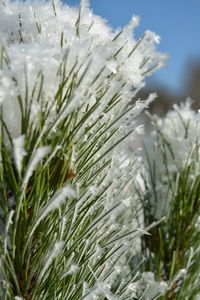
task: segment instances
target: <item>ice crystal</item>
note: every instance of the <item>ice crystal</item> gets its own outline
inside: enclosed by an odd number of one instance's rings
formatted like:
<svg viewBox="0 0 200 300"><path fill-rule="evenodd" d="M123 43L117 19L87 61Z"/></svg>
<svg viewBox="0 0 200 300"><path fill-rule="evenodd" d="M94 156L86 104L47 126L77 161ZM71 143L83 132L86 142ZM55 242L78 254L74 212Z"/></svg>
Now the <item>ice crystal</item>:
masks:
<svg viewBox="0 0 200 300"><path fill-rule="evenodd" d="M188 166L195 164L195 174L190 172L189 175L190 180L200 172L199 163L196 159L200 154L200 147L199 143L200 131L200 114L191 108L191 100L187 98L187 101L179 106L174 104L174 110L168 112L164 118L155 117L154 121L156 125L156 130L152 131L151 136L145 139L145 146L148 152L149 162L148 170L154 170L154 176L155 186L153 189L151 179L146 179L149 183L152 197L152 205L156 210L155 215L158 219L162 216L164 212L166 213L169 206L169 202L168 200L175 191L176 187L177 174L179 174ZM146 177L149 172L144 171L143 177ZM142 180L140 180L141 185L143 185ZM171 189L169 182L172 183Z"/></svg>
<svg viewBox="0 0 200 300"><path fill-rule="evenodd" d="M32 234L35 229L38 225L52 210L57 209L58 209L65 200L70 197L76 197L76 194L72 187L69 185L67 185L56 193L49 201L41 210L32 230L31 233Z"/></svg>
<svg viewBox="0 0 200 300"><path fill-rule="evenodd" d="M62 63L68 69L69 73L78 75L78 86L72 95L70 103L66 113L82 104L91 103L92 99L98 96L98 87L110 89L117 84L120 90L122 85L126 81L124 92L131 87L138 87L143 85L144 79L150 68L155 65L155 69L159 67L157 61L161 64L165 61L165 56L155 52L155 44L158 39L154 33L147 31L140 43L134 39L132 33L138 22L138 18L134 17L130 24L121 32L112 30L102 18L94 15L88 6L87 2L82 2L80 24L75 24L79 14L78 9L71 8L57 1L55 14L51 3L29 2L14 2L6 1L0 4L0 34L1 54L3 58L0 76L0 101L3 107L4 116L13 136L17 137L20 133L20 112L17 95L22 95L22 101L31 101L31 113L30 117L37 125L38 112L42 109L37 102L38 93L42 93L44 98L51 110L48 120L50 122L55 119L56 108L54 104L57 90L62 79L61 70ZM114 77L110 86L110 76ZM70 79L66 84L66 89L70 83ZM118 91L114 88L113 95ZM128 103L130 97L124 100ZM89 87L93 89L89 94ZM115 38L118 33L119 37Z"/></svg>
<svg viewBox="0 0 200 300"><path fill-rule="evenodd" d="M87 1L82 1L79 9L70 7L60 2L28 1L18 2L5 0L0 5L0 70L0 103L4 122L3 131L5 138L5 154L12 152L13 157L9 167L12 168L13 184L9 191L16 203L13 242L20 231L21 217L27 225L26 240L22 242L24 259L30 250L37 270L28 270L29 286L35 285L34 298L78 299L83 292L85 299L96 299L100 296L110 299L119 299L126 288L119 288L126 278L131 282L129 267L127 263L128 254L135 255L140 251L140 235L146 232L144 228L139 226L136 216L142 207L131 194L134 180L139 168L138 161L132 150L130 141L143 132L143 127L138 125L134 120L137 115L152 102L156 95L152 94L145 100L137 99L137 92L145 83L145 78L164 64L166 56L157 52L155 48L160 39L155 33L148 31L137 41L134 37L134 31L140 19L135 16L125 28L113 31L103 19L93 14ZM112 287L120 280L116 296L112 291ZM15 178L16 168L19 176ZM13 186L18 191L13 193ZM80 276L79 283L74 284ZM50 279L53 287L48 284ZM54 261L55 267L51 269Z"/></svg>
<svg viewBox="0 0 200 300"><path fill-rule="evenodd" d="M49 146L43 146L45 147L40 147L37 149L36 150L34 154L34 151L27 167L23 182L23 186L26 186L27 183L32 174L38 163L42 161L42 160L46 155L50 153L51 149L51 147ZM18 163L18 166L21 160L21 158L20 156L20 161L18 157L17 165Z"/></svg>
<svg viewBox="0 0 200 300"><path fill-rule="evenodd" d="M20 174L22 166L22 162L25 155L27 154L24 148L25 140L25 136L20 136L18 137L14 139L13 138L14 152L14 157L16 166L19 173Z"/></svg>
<svg viewBox="0 0 200 300"><path fill-rule="evenodd" d="M64 243L63 241L55 244L53 249L49 254L47 260L46 260L44 265L39 275L39 279L38 280L42 279L43 276L45 276L45 273L47 269L48 269L52 262L60 253L63 247Z"/></svg>

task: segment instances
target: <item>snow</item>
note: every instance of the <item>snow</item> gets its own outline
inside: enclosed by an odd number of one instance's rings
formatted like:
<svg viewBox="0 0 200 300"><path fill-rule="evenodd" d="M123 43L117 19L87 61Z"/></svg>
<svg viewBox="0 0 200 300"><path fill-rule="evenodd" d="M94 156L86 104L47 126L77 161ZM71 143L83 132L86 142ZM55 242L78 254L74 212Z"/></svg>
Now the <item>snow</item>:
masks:
<svg viewBox="0 0 200 300"><path fill-rule="evenodd" d="M44 168L58 151L65 155L59 145L53 149L49 146L41 146L43 135L47 133L47 141L61 134L58 124L73 112L77 111L77 125L82 120L89 109L93 109L81 128L73 133L73 159L79 167L82 163L81 174L75 178L75 189L80 188L80 194L72 222L78 217L80 229L86 220L95 217L87 231L92 233L90 242L93 246L90 261L94 265L98 256L100 258L107 246L111 247L112 240L114 256L107 259L102 269L97 272L101 274L100 278L95 278L96 284L84 299L96 299L100 294L111 300L119 298L109 291L118 275L113 265L117 260L117 269L129 277L125 264L127 251L136 254L140 251L140 235L147 232L143 229L138 230L139 224L133 216L137 215L140 207L135 198L130 196L140 164L130 147L130 140L143 132L143 127L138 125L133 119L157 96L153 94L143 101L137 98L137 91L145 85L145 78L165 63L167 56L155 51L159 38L155 33L147 31L139 41L134 38L134 31L140 21L136 15L125 28L113 31L101 17L95 16L86 1L82 1L80 9L70 7L58 1L54 2L55 11L50 1L13 1L5 0L0 6L0 53L3 58L0 75L0 102L4 119L13 141L14 162L20 175L22 169L24 156L28 155L25 150L27 136L22 132L21 103L23 108L30 109L29 125L40 132L40 136L30 154L29 161L22 178L22 190L26 188L28 182L40 162ZM32 236L37 226L52 212L59 209L70 198L78 197L71 185L67 185L52 195L40 210L30 232L28 239ZM52 262L62 251L63 241L59 240L50 250L38 280L42 280ZM41 112L48 110L49 114L45 119L45 124L41 131ZM74 262L66 271L72 273L78 271L78 265ZM59 107L58 92L62 85L63 89ZM135 104L130 111L128 104L135 98ZM65 223L64 218L60 228L63 235ZM99 208L103 211L99 217L96 212ZM74 89L68 96L68 92L73 84ZM89 251L86 242L84 251ZM117 105L109 105L113 101ZM87 176L91 182L87 183ZM86 211L85 216L80 214ZM86 132L86 128L92 128Z"/></svg>
<svg viewBox="0 0 200 300"><path fill-rule="evenodd" d="M76 264L72 263L69 267L65 274L64 273L63 277L69 275L71 275L77 273L77 271L81 268Z"/></svg>
<svg viewBox="0 0 200 300"><path fill-rule="evenodd" d="M49 267L53 261L60 253L61 252L64 245L64 243L62 240L61 242L55 243L53 250L49 253L48 252L47 260L46 260L42 269L39 275L39 279L38 280L42 279L45 274L46 271Z"/></svg>
<svg viewBox="0 0 200 300"><path fill-rule="evenodd" d="M9 213L8 218L6 223L5 232L4 245L4 249L5 253L7 250L7 246L10 241L9 236L9 231L10 227L13 223L13 217L15 212L13 211L15 210L11 210Z"/></svg>
<svg viewBox="0 0 200 300"><path fill-rule="evenodd" d="M68 71L73 70L72 75L64 90L66 90L72 79L73 74L78 71L78 76L77 80L81 79L80 83L76 89L76 95L72 95L71 108L68 107L68 113L84 103L89 102L97 95L99 83L104 88L109 84L109 75L114 74L111 87L117 83L120 87L126 81L127 88L143 86L145 74L151 67L159 62L161 66L166 61L166 56L156 52L155 48L158 38L155 33L148 31L140 43L134 39L133 31L139 22L139 18L135 16L116 39L119 30L113 31L101 17L94 15L88 5L88 1L83 1L79 18L79 10L68 6L58 1L55 2L56 16L51 2L29 1L22 2L4 1L6 5L0 4L0 36L1 52L3 56L2 69L0 73L0 102L3 108L3 114L11 134L14 138L20 135L21 131L19 106L17 95L21 95L24 102L26 84L26 80L28 85L28 101L33 100L31 110L31 119L37 127L39 105L35 97L31 100L35 84L39 84L38 73L43 74L44 78L42 92L49 106L52 105L51 113L47 120L47 124L56 120L56 111L55 94L62 79L58 72L60 67L65 63ZM144 67L140 67L147 57L152 57ZM92 87L92 94L88 97L88 88ZM93 83L94 78L99 74L99 78ZM86 71L86 77L80 78ZM128 55L135 48L131 56ZM131 96L125 100L129 102Z"/></svg>
<svg viewBox="0 0 200 300"><path fill-rule="evenodd" d="M55 194L41 210L39 213L38 219L36 221L31 231L31 233L32 235L35 229L38 225L52 210L57 209L58 209L63 202L66 201L66 198L75 198L76 196L76 194L73 188L68 184L67 185L55 193Z"/></svg>
<svg viewBox="0 0 200 300"><path fill-rule="evenodd" d="M24 148L25 142L25 136L23 135L18 137L14 139L13 138L13 142L14 158L17 170L19 174L21 173L22 163L24 156L27 155L27 154Z"/></svg>
<svg viewBox="0 0 200 300"><path fill-rule="evenodd" d="M149 185L150 190L152 190L152 206L156 203L156 210L155 215L157 219L162 218L164 211L166 214L169 204L169 200L172 192L176 190L176 175L181 173L185 167L195 163L195 173L194 175L191 171L189 175L189 180L192 180L194 176L200 172L200 167L196 159L200 154L199 140L200 134L200 114L191 108L192 101L188 98L185 102L179 105L174 105L174 109L168 112L164 118L155 117L159 131L153 131L150 136L144 140L146 146L148 150L149 160L151 165L150 167L152 170L155 163L154 167L156 188L156 193L159 200L156 200L154 194L151 181L148 177L148 171L143 173ZM163 144L162 139L160 136L160 132L163 138L167 141L166 147L167 171L162 154ZM173 184L173 188L169 189L169 179ZM146 160L143 160L146 169L148 169ZM166 202L162 200L166 198Z"/></svg>
<svg viewBox="0 0 200 300"><path fill-rule="evenodd" d="M51 149L51 147L49 146L41 146L43 147L39 147L35 152L34 151L27 166L27 168L24 176L23 181L22 187L25 187L29 180L31 176L38 164L38 163L42 161L44 157L50 153Z"/></svg>

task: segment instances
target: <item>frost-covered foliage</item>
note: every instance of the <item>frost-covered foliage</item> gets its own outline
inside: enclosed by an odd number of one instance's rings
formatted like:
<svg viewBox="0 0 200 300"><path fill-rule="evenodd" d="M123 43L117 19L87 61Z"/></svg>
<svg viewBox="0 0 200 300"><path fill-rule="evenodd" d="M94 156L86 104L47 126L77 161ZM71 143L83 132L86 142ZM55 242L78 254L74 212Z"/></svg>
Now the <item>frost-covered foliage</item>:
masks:
<svg viewBox="0 0 200 300"><path fill-rule="evenodd" d="M57 2L53 4L48 2L41 3L37 1L21 3L3 1L0 6L1 73L0 71L1 86L0 101L3 107L3 115L13 136L19 135L23 130L21 126L21 103L32 102L25 112L23 118L27 118L36 125L41 113L50 110L45 125L52 124L64 117L78 107L88 105L93 106L99 97L115 99L119 93L123 102L129 103L133 96L133 89L140 88L143 84L145 75L154 69L162 67L164 56L155 52L155 44L159 39L153 32L147 31L139 42L133 39L133 29L138 25L138 17L134 17L123 31L113 32L103 19L93 15L87 5L87 1L82 2L80 11ZM104 110L108 101L100 101L98 113ZM104 122L113 112L115 107L104 116ZM63 108L58 120L58 104ZM96 113L89 118L91 122L96 117ZM44 101L37 101L41 96Z"/></svg>
<svg viewBox="0 0 200 300"><path fill-rule="evenodd" d="M137 100L137 92L144 84L145 77L163 65L166 56L155 52L155 44L159 41L159 37L148 30L137 42L133 36L133 31L138 23L138 18L134 17L125 28L114 32L100 17L95 16L89 8L86 0L82 2L79 9L71 8L59 2L29 1L21 2L3 0L0 5L0 100L1 106L0 163L1 271L1 281L0 294L3 299L58 299L127 299L127 292L136 284L135 295L141 299L145 296L145 286L141 289L142 278L136 269L132 269L128 261L129 254L135 255L140 250L139 237L145 232L145 228L139 229L137 219L139 207L130 192L138 166L136 158L129 151L129 140L141 133L142 128L134 122L134 118L156 97L153 93L146 101ZM135 96L135 102L130 103Z"/></svg>
<svg viewBox="0 0 200 300"><path fill-rule="evenodd" d="M138 194L143 204L144 220L144 224L148 225L166 215L166 222L162 223L157 227L150 231L152 238L147 237L143 238L142 252L146 258L145 268L155 273L157 280L164 280L169 283L169 289L167 295L167 299L191 299L196 300L200 292L199 282L200 278L200 249L199 245L200 237L199 217L200 207L200 113L195 111L191 107L191 102L189 99L179 106L174 104L174 110L167 113L167 115L162 119L156 116L150 116L154 129L149 137L143 143L142 169L141 176L137 182Z"/></svg>
<svg viewBox="0 0 200 300"><path fill-rule="evenodd" d="M188 99L187 101L179 106L174 104L174 110L167 113L166 117L164 118L155 117L152 121L155 129L145 143L145 147L148 153L148 166L149 172L147 173L153 177L149 179L152 201L152 207L157 211L154 211L154 215L158 219L165 213L170 206L170 199L175 191L178 178L177 179L177 174L181 174L183 170L190 166L193 166L193 172L189 171L187 180L190 182L200 173L200 163L199 159L200 155L200 113L191 109L191 101Z"/></svg>

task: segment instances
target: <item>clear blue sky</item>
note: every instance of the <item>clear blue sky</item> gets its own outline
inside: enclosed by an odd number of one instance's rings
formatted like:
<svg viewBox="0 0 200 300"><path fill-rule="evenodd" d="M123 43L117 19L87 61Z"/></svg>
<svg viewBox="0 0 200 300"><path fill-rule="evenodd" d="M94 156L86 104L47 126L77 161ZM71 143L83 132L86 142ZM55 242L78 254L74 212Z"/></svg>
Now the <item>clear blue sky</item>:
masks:
<svg viewBox="0 0 200 300"><path fill-rule="evenodd" d="M150 80L150 82L157 82L175 91L180 91L182 87L184 74L186 70L186 64L190 59L200 58L200 0L90 0L90 5L94 13L103 17L107 20L110 25L114 28L122 27L128 23L132 15L139 15L141 19L140 25L136 30L136 37L140 37L143 32L147 29L154 31L163 38L157 48L163 52L168 53L170 57L166 66L161 70L154 74ZM80 0L62 0L68 4L74 6L79 4Z"/></svg>

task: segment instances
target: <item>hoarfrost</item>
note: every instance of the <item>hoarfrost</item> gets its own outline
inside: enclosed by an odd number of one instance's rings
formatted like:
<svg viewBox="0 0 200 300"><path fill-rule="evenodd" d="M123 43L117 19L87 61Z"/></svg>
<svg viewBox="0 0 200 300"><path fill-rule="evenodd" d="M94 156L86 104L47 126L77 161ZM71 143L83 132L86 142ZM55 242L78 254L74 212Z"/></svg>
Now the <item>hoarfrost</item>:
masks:
<svg viewBox="0 0 200 300"><path fill-rule="evenodd" d="M69 185L66 186L57 192L56 193L42 209L39 214L38 218L35 223L31 232L31 234L33 233L35 229L38 225L49 213L50 212L55 209L58 209L62 203L67 199L65 198L75 198L76 196L76 194L73 188Z"/></svg>
<svg viewBox="0 0 200 300"><path fill-rule="evenodd" d="M141 41L134 40L133 31L139 22L139 17L134 17L124 29L113 31L102 18L94 15L90 9L87 2L82 3L80 18L78 9L67 6L58 1L55 2L56 16L50 2L41 2L37 1L20 3L6 0L5 5L0 4L0 33L1 53L3 58L0 76L0 101L3 107L3 114L12 137L20 136L20 110L17 95L21 95L23 104L26 96L28 104L32 103L30 118L37 127L38 113L42 109L37 101L37 93L33 96L34 92L39 91L41 75L43 76L41 90L43 97L51 111L46 121L47 125L57 120L55 94L63 80L60 71L65 64L71 75L64 89L66 91L76 73L77 79L76 95L71 95L72 99L68 101L69 111L65 110L66 114L83 104L91 104L98 96L99 88L106 89L115 85L123 86L122 96L125 95L125 90L129 91L133 88L144 86L144 78L153 71L153 67L158 68L165 62L166 56L155 51L155 44L160 40L155 33L147 31ZM131 93L123 99L128 103L132 97ZM93 89L92 93L88 95L89 88ZM111 85L110 76L113 76ZM103 98L107 99L107 95Z"/></svg>
<svg viewBox="0 0 200 300"><path fill-rule="evenodd" d="M27 154L24 148L25 142L25 136L23 135L24 136L20 136L14 139L13 138L14 154L14 158L16 166L17 169L19 174L21 173L22 163L24 156Z"/></svg>
<svg viewBox="0 0 200 300"><path fill-rule="evenodd" d="M48 268L51 264L54 259L59 255L62 250L63 246L64 246L64 242L59 242L55 244L53 249L52 252L50 252L46 261L44 264L44 265L39 275L39 280L38 278L39 282L43 277Z"/></svg>
<svg viewBox="0 0 200 300"><path fill-rule="evenodd" d="M155 116L155 120L158 130L152 132L150 137L145 139L144 142L148 151L150 165L148 167L145 159L144 159L143 178L146 178L151 193L152 203L152 207L156 207L156 212L154 212L157 219L160 219L168 210L169 204L169 200L172 194L176 192L176 180L178 179L177 174L179 174L189 165L195 164L195 168L194 173L199 174L199 164L195 158L200 156L200 146L199 142L200 132L200 115L191 108L192 101L188 98L186 102L179 105L174 105L174 109L166 114L166 117L162 118ZM148 169L152 169L155 168L155 192L150 179L148 179ZM167 169L163 158L162 151L166 151ZM192 181L194 174L190 171L188 179ZM169 180L173 183L170 189L169 185ZM161 199L158 204L156 199Z"/></svg>
<svg viewBox="0 0 200 300"><path fill-rule="evenodd" d="M7 223L6 221L5 234L4 245L4 249L5 253L7 251L7 247L9 240L9 229L13 222L13 217L15 212L13 211L15 210L11 210L8 216Z"/></svg>
<svg viewBox="0 0 200 300"><path fill-rule="evenodd" d="M145 288L146 287L144 295L144 299L146 300L150 300L160 295L164 295L167 290L168 286L167 282L163 281L159 281L159 282L155 280L155 275L151 272L145 272L142 274L142 278L137 282L137 284L139 288L139 285L141 290Z"/></svg>
<svg viewBox="0 0 200 300"><path fill-rule="evenodd" d="M27 183L38 164L38 163L42 161L44 157L50 153L51 149L51 147L49 146L42 146L44 147L39 147L32 155L32 157L31 157L25 173L23 181L23 187L26 186Z"/></svg>
<svg viewBox="0 0 200 300"><path fill-rule="evenodd" d="M73 133L73 142L83 146L85 150L79 149L80 156L78 163L83 166L75 184L80 186L81 195L74 214L74 219L80 216L79 228L88 219L97 215L88 231L92 232L89 242L85 242L83 252L88 251L89 243L94 244L89 261L96 263L96 259L101 259L107 246L111 248L115 256L107 259L100 273L102 278L95 278L96 284L83 299L95 299L101 295L109 300L119 299L111 293L111 287L116 282L119 271L128 276L129 272L126 267L127 255L130 251L133 255L141 249L140 235L147 232L138 229L138 221L132 217L141 209L135 198L129 196L139 167L138 162L130 148L130 139L137 135L142 133L142 127L137 125L133 120L155 97L154 93L145 101L138 100L136 96L139 89L144 86L145 77L163 65L166 59L165 55L156 52L155 47L159 41L159 37L148 30L139 41L135 40L133 31L139 22L139 17L134 17L124 29L113 31L102 18L94 15L88 6L88 1L81 2L81 9L71 8L59 1L55 2L55 13L50 2L38 1L16 2L6 0L5 5L0 2L0 42L2 46L0 50L3 58L2 71L0 75L0 100L5 121L12 138L19 143L15 147L15 162L20 173L24 153L19 154L19 150L23 148L24 142L21 137L21 116L20 105L27 105L26 109L30 109L30 121L34 129L40 128L41 112L49 111L42 133L47 129L49 140L53 134L59 135L58 124L74 111L78 109L76 124L81 123L90 108L92 112L85 120L83 126ZM53 196L40 211L29 235L31 237L38 224L54 210L59 208L69 197L77 197L71 186L67 185ZM60 150L60 146L52 151L49 146L37 148L38 143L33 150L23 180L23 188L25 188L37 165L49 154L43 166ZM43 279L49 266L62 250L63 241L57 243L47 256L45 264L39 276L39 281ZM66 271L72 273L77 271L79 266L71 264ZM65 225L65 218L61 222L61 237L63 235ZM130 111L127 107L134 97L135 103ZM96 213L99 208L103 211L100 216ZM58 93L65 95L58 101ZM89 183L84 179L84 174L90 179ZM72 85L75 89L69 94ZM59 87L63 87L62 94ZM61 101L61 108L57 103ZM117 273L114 267L116 263ZM99 144L95 143L98 138ZM90 128L87 133L86 128Z"/></svg>
<svg viewBox="0 0 200 300"><path fill-rule="evenodd" d="M93 300L97 299L101 296L103 296L107 298L109 300L119 300L119 298L111 293L108 288L105 284L106 283L98 281L94 287L89 292L84 298L86 300Z"/></svg>
<svg viewBox="0 0 200 300"><path fill-rule="evenodd" d="M69 275L71 275L77 273L80 268L77 264L71 264L66 272L63 276L63 277Z"/></svg>

